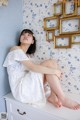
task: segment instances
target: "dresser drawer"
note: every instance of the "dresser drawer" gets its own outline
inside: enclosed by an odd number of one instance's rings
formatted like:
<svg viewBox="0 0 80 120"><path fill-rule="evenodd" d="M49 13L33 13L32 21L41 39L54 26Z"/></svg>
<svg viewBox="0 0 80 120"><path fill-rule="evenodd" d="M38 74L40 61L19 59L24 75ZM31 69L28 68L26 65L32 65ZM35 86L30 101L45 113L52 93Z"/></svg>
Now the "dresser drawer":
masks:
<svg viewBox="0 0 80 120"><path fill-rule="evenodd" d="M25 117L25 118L22 117L17 115L17 116L14 114L10 114L8 117L10 118L7 120L32 120L30 119Z"/></svg>
<svg viewBox="0 0 80 120"><path fill-rule="evenodd" d="M14 101L9 101L10 100L6 101L7 104L7 111L8 111L8 113L10 113L10 115L12 115L13 116L13 118L16 116L17 117L17 116L26 120L33 120L33 117L34 117L34 111L25 104L23 104L21 103L19 104L17 102L14 102ZM14 113L14 116L13 116ZM26 106L26 107L25 107ZM25 119L26 118L26 119ZM14 120L14 119L13 120Z"/></svg>
<svg viewBox="0 0 80 120"><path fill-rule="evenodd" d="M59 118L54 115L55 116L48 114L47 112L41 111L43 112L40 111L36 108L34 108L28 105L20 103L18 105L17 101L6 100L7 105L8 119L11 120L62 120L64 119Z"/></svg>
<svg viewBox="0 0 80 120"><path fill-rule="evenodd" d="M14 98L10 92L9 95L8 93L5 97L4 95L5 102L6 100L6 105L8 116L8 120L15 120L13 119L18 120L80 120L80 110L75 111L67 108L63 107L59 109L56 109L56 108L52 106L53 105L49 103L45 104L47 105L41 108L37 108L33 107L30 105L21 103L14 99ZM66 93L67 96L71 96L71 98L74 98L74 101L76 97L78 100L79 96L77 96L74 95L73 97L73 94L70 94L70 95ZM79 99L78 101L80 101ZM26 111L26 115L25 113Z"/></svg>

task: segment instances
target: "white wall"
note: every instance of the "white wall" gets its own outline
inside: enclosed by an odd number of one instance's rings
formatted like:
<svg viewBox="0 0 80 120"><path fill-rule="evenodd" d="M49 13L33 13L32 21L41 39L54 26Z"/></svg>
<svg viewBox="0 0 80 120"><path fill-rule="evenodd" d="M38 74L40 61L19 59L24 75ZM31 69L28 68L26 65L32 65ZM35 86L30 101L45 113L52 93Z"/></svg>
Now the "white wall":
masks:
<svg viewBox="0 0 80 120"><path fill-rule="evenodd" d="M46 42L46 34L44 30L43 29L43 18L50 16L52 16L54 11L53 10L53 3L57 2L57 0L23 0L23 28L27 28L32 29L37 39L37 51L35 55L35 58L39 61L43 61L43 60L48 58L52 58L56 59L64 74L62 78L62 79L61 83L64 90L65 91L72 92L78 94L80 94L80 45L72 45L72 48L70 49L54 49L53 46L54 43L52 42L50 43ZM67 27L69 27L68 24Z"/></svg>

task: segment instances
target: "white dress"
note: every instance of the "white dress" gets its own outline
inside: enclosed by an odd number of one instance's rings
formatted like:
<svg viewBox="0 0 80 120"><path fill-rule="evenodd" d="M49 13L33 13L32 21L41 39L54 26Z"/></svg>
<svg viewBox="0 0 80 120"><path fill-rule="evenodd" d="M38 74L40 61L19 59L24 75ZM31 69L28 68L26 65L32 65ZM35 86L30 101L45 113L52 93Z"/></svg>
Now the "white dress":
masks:
<svg viewBox="0 0 80 120"><path fill-rule="evenodd" d="M7 71L10 85L11 91L15 99L24 103L26 103L34 105L40 105L40 106L45 104L46 103L46 99L44 90L43 81L43 75L40 73L34 72L30 70L28 70L28 68L23 65L20 61L26 60L30 60L30 58L22 51L24 50L19 49L15 49L17 50L10 51L7 56L4 62L3 66L6 67L7 67Z"/></svg>

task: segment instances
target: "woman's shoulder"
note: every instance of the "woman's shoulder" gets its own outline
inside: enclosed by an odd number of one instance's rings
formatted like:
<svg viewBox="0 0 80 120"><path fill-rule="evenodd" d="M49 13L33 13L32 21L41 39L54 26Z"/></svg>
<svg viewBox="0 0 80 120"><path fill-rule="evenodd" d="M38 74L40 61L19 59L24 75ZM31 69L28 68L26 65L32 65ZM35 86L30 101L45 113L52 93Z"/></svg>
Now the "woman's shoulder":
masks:
<svg viewBox="0 0 80 120"><path fill-rule="evenodd" d="M20 49L20 47L18 46L13 46L10 50L10 52L16 50Z"/></svg>

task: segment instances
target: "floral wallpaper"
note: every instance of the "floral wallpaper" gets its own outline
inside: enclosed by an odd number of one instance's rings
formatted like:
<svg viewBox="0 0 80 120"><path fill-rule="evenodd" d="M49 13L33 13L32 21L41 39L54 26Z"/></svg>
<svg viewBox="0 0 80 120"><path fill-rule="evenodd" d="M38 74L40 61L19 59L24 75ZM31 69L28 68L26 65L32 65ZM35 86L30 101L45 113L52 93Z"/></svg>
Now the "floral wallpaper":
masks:
<svg viewBox="0 0 80 120"><path fill-rule="evenodd" d="M52 16L54 12L53 5L53 4L57 2L57 0L27 0L23 0L23 28L28 28L32 30L33 31L37 41L37 50L35 54L35 57L36 61L40 62L47 59L55 59L59 65L63 73L63 75L61 79L61 84L64 91L69 92L80 95L80 45L71 45L73 46L69 49L54 49L53 44L54 46L54 42L47 42L46 39L46 33L43 28L43 18ZM69 28L72 29L73 25L75 28L76 22L74 26L70 20L66 25L64 29L65 30ZM79 35L77 39L77 37L73 38L76 39L78 42L80 38ZM80 8L78 8L78 13L80 16ZM55 34L57 34L60 32L57 30L56 29Z"/></svg>

